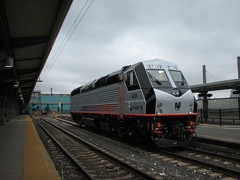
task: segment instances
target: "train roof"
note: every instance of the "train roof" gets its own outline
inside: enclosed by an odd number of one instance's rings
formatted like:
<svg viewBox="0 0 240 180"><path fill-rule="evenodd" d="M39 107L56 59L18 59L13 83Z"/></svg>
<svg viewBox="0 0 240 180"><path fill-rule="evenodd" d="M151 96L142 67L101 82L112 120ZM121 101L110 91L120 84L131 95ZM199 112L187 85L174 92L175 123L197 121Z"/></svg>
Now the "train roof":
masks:
<svg viewBox="0 0 240 180"><path fill-rule="evenodd" d="M115 83L119 81L119 74L129 69L133 69L137 66L142 63L145 69L170 69L177 70L179 69L177 65L176 64L169 61L164 60L160 59L151 59L153 60L149 60L141 61L137 63L130 65L122 67L121 69L112 73L102 77L98 79L96 79L81 86L73 90L71 93L73 95L77 94L81 92L84 92L101 87Z"/></svg>
<svg viewBox="0 0 240 180"><path fill-rule="evenodd" d="M172 62L160 59L154 59L150 60L142 61L143 65L144 65L145 69L170 69L179 70L179 66L178 68L177 64L173 63Z"/></svg>

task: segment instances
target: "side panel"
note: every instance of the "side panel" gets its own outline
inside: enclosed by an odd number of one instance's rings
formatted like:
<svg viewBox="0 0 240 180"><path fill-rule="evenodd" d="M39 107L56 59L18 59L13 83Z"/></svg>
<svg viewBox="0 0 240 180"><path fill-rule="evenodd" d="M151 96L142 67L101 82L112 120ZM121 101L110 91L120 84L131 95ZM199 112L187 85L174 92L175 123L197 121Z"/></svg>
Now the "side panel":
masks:
<svg viewBox="0 0 240 180"><path fill-rule="evenodd" d="M125 101L124 105L125 109L125 115L129 115L127 116L134 115L132 116L137 115L145 114L146 106L145 99L144 97L141 89L136 90L132 91L127 91L126 87L125 89Z"/></svg>
<svg viewBox="0 0 240 180"><path fill-rule="evenodd" d="M78 105L77 109L76 109L78 113L89 114L118 114L119 110L118 109L118 84L114 84L112 85L106 86L98 89L83 93L78 95Z"/></svg>

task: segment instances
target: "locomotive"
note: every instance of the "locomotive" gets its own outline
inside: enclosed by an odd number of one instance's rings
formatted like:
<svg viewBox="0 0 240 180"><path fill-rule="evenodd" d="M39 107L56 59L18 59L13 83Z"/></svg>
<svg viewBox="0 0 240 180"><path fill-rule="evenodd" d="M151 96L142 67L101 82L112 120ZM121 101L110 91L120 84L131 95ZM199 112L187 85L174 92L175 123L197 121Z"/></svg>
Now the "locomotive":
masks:
<svg viewBox="0 0 240 180"><path fill-rule="evenodd" d="M183 75L178 66L174 63L159 59L142 61L132 65L124 66L119 70L83 85L75 89L71 93L71 115L73 120L81 125L95 127L103 131L116 133L121 137L134 137L140 139L150 139L157 147L166 147L181 146L189 144L193 139L195 135L197 108L196 100Z"/></svg>

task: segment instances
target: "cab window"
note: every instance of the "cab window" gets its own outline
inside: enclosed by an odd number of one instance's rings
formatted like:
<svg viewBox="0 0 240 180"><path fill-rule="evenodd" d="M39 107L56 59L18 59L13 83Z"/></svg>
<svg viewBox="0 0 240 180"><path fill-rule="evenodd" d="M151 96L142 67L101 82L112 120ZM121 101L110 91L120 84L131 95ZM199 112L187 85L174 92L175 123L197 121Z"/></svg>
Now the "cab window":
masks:
<svg viewBox="0 0 240 180"><path fill-rule="evenodd" d="M151 80L152 84L154 88L163 87L171 87L171 85L165 71L162 69L148 69L147 72L148 75L150 80Z"/></svg>
<svg viewBox="0 0 240 180"><path fill-rule="evenodd" d="M169 69L170 75L171 73L172 78L174 81L177 87L188 87L188 85L184 77L181 72L182 71L170 70Z"/></svg>
<svg viewBox="0 0 240 180"><path fill-rule="evenodd" d="M131 72L128 72L126 76L127 76L125 83L127 87L127 88L129 91L138 89L140 88L135 74L134 71L129 71Z"/></svg>

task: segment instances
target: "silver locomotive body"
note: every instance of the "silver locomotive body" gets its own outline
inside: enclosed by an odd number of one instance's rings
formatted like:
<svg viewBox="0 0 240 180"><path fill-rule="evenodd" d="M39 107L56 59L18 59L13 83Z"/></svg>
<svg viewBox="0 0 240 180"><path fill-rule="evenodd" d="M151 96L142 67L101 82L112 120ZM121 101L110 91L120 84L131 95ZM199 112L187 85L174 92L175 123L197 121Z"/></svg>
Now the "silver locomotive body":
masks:
<svg viewBox="0 0 240 180"><path fill-rule="evenodd" d="M71 94L71 114L73 119L80 124L88 126L93 126L104 131L115 132L122 136L144 137L152 140L158 147L185 145L191 141L195 132L196 110L196 103L193 95L184 77L176 64L162 60L156 59L137 63L133 65L124 67L120 70L116 72L95 80L91 82L73 90Z"/></svg>

